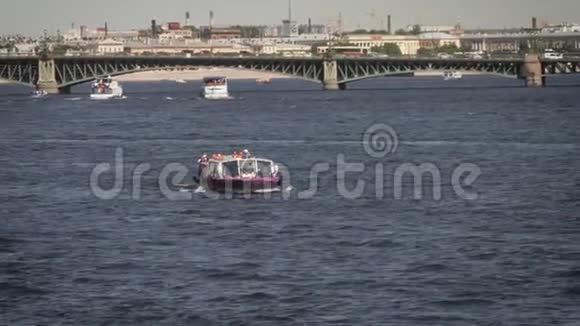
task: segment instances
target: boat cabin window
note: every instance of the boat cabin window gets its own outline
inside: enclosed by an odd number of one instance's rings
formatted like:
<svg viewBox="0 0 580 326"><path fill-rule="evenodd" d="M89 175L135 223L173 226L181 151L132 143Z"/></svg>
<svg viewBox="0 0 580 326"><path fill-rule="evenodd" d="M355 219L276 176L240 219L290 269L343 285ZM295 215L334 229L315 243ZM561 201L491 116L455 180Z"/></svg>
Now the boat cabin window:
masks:
<svg viewBox="0 0 580 326"><path fill-rule="evenodd" d="M272 176L273 172L272 170L272 166L271 162L267 161L257 161L257 173L258 177L268 177Z"/></svg>
<svg viewBox="0 0 580 326"><path fill-rule="evenodd" d="M230 162L226 162L222 164L223 168L223 176L226 177L239 177L239 172L238 161L232 161Z"/></svg>
<svg viewBox="0 0 580 326"><path fill-rule="evenodd" d="M241 161L240 162L240 166L241 176L244 177L256 177L257 171L257 161L255 160L243 160Z"/></svg>
<svg viewBox="0 0 580 326"><path fill-rule="evenodd" d="M244 160L238 160L226 162L221 163L221 170L219 166L216 169L216 174L225 177L230 177L234 178L239 177L245 178L266 177L270 177L274 174L273 168L273 164L271 161L251 159ZM212 175L212 166L210 163L210 175Z"/></svg>

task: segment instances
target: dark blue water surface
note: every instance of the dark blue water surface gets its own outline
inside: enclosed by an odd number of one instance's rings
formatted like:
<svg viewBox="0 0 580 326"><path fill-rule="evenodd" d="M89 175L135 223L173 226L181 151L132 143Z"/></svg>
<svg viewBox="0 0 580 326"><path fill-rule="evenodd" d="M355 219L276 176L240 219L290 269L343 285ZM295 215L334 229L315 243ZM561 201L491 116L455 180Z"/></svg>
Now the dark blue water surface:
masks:
<svg viewBox="0 0 580 326"><path fill-rule="evenodd" d="M550 80L551 88L523 89L521 81L489 77L469 77L457 82L445 82L438 78L392 78L359 82L340 92L321 92L319 85L293 80L276 80L270 85L257 85L251 81L231 81L232 101L209 102L197 98L199 83L178 84L169 82L124 83L127 99L104 102L88 101L86 86L75 89L71 95L32 99L25 88L0 84L0 325L540 325L579 325L580 309L580 79L575 77ZM293 191L268 197L214 199L203 193L168 196L159 186L174 178L161 173L172 163L187 167L194 173L193 161L204 152L230 152L247 148L287 166ZM122 192L111 200L99 199L90 186L90 175L97 163L114 163L116 149L123 149ZM361 141L366 129L376 123L388 124L396 133L398 148L381 159L368 155ZM433 165L441 175L441 199L433 194L434 179L427 175L421 187L408 174L398 186L395 171L405 163ZM454 191L452 175L465 162L480 169L481 175L464 189L478 198L468 199ZM364 164L366 171L341 177L337 170L337 157L342 154L345 161ZM329 163L329 171L320 173L313 196L301 196L311 184L310 171L317 163ZM346 197L337 187L344 181L350 190L364 181L364 192L355 198ZM99 180L104 189L113 185L114 173L104 173ZM135 181L132 175L139 164L149 164L151 168ZM414 185L423 192L420 199L414 199ZM376 165L384 170L376 178Z"/></svg>

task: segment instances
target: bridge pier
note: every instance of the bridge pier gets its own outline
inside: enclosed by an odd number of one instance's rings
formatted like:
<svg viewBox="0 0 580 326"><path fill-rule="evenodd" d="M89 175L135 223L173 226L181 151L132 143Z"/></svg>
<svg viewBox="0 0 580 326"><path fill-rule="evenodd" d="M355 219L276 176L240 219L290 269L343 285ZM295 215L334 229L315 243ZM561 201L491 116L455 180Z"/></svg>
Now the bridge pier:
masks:
<svg viewBox="0 0 580 326"><path fill-rule="evenodd" d="M336 81L324 81L323 84L323 90L347 90L346 83L339 83Z"/></svg>
<svg viewBox="0 0 580 326"><path fill-rule="evenodd" d="M53 59L41 58L38 63L39 71L39 77L36 85L39 90L43 90L50 94L70 94L70 87L60 87L56 79L56 72L55 63Z"/></svg>
<svg viewBox="0 0 580 326"><path fill-rule="evenodd" d="M526 54L523 65L520 70L520 74L518 77L525 80L526 87L535 88L544 87L546 84L546 78L545 78L540 57L537 55Z"/></svg>
<svg viewBox="0 0 580 326"><path fill-rule="evenodd" d="M323 80L322 82L324 90L346 90L346 83L340 83L338 79L338 68L336 60L325 60L323 63L324 69Z"/></svg>
<svg viewBox="0 0 580 326"><path fill-rule="evenodd" d="M52 95L65 94L70 94L72 88L68 87L61 87L55 82L57 81L49 82L43 81L39 81L36 86L39 90L43 90Z"/></svg>

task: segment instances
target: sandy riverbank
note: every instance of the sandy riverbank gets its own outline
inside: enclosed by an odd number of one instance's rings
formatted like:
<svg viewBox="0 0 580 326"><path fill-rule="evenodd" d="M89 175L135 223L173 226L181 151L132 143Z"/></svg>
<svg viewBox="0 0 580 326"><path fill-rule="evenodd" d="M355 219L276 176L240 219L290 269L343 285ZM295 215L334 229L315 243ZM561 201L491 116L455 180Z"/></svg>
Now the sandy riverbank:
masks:
<svg viewBox="0 0 580 326"><path fill-rule="evenodd" d="M204 68L197 70L167 71L163 70L157 71L149 71L117 76L118 81L149 81L172 80L180 79L187 80L200 80L207 76L225 76L229 79L235 80L238 79L283 79L292 78L292 76L283 75L274 73L231 68L219 68L211 69ZM444 73L441 71L421 71L414 74L418 77L440 77ZM462 72L463 75L483 75L483 73L477 72ZM9 81L3 80L0 79L0 84L9 83Z"/></svg>
<svg viewBox="0 0 580 326"><path fill-rule="evenodd" d="M289 78L288 76L272 73L230 68L218 68L214 69L185 70L181 71L149 71L117 76L118 81L147 81L170 80L180 79L187 80L200 80L208 76L225 76L229 79L259 79L268 78L272 79Z"/></svg>
<svg viewBox="0 0 580 326"><path fill-rule="evenodd" d="M179 71L150 71L118 76L117 79L121 81L147 81L170 80L180 79L187 80L200 80L207 76L225 76L229 79L233 80L238 79L262 79L266 78L273 79L277 79L294 78L290 76L273 73L254 71L241 69L229 68L217 68L213 69L206 69ZM443 75L443 71L423 71L414 73L416 77L439 77ZM479 72L462 72L463 75L483 75Z"/></svg>

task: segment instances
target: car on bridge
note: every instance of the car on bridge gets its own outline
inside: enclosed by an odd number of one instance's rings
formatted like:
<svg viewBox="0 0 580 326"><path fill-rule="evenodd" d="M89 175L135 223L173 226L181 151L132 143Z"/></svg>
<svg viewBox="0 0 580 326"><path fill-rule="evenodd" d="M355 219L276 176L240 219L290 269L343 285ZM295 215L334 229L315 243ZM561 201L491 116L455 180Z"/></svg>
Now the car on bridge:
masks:
<svg viewBox="0 0 580 326"><path fill-rule="evenodd" d="M446 53L438 53L437 56L438 58L443 59L449 59L453 58L453 55Z"/></svg>
<svg viewBox="0 0 580 326"><path fill-rule="evenodd" d="M541 56L545 59L554 60L560 60L564 58L564 55L561 53L559 53L551 49L546 49L543 55Z"/></svg>

